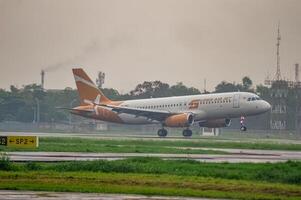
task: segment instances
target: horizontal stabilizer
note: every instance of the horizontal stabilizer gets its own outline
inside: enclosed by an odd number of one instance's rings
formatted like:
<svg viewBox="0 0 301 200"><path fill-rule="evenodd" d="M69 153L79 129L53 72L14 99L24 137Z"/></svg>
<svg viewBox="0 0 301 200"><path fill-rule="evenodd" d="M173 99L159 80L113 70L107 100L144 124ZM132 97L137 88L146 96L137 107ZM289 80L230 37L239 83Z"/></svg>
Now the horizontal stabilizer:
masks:
<svg viewBox="0 0 301 200"><path fill-rule="evenodd" d="M90 113L95 111L93 110L81 110L73 108L61 107L56 107L56 109L60 109L65 110L79 112L83 112Z"/></svg>

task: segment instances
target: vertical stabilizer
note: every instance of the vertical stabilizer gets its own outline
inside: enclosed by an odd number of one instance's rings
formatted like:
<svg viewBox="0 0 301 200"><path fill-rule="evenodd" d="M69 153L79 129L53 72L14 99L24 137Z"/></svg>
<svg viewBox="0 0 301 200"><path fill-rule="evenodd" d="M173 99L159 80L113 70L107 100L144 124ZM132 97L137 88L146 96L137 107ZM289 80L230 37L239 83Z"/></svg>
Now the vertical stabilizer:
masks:
<svg viewBox="0 0 301 200"><path fill-rule="evenodd" d="M76 84L80 98L81 105L89 105L89 101L90 102L94 103L96 101L99 103L108 103L112 101L106 97L97 87L85 72L82 68L76 68L72 70L74 71L73 72Z"/></svg>

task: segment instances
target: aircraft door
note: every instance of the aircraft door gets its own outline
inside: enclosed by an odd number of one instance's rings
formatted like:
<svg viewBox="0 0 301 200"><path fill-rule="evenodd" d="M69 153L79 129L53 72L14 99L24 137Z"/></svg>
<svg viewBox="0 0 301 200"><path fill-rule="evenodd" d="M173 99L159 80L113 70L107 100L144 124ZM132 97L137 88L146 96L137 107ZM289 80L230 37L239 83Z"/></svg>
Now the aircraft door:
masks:
<svg viewBox="0 0 301 200"><path fill-rule="evenodd" d="M234 94L233 97L233 108L239 108L240 107L239 102L240 104L239 100L240 102L240 95L238 94Z"/></svg>
<svg viewBox="0 0 301 200"><path fill-rule="evenodd" d="M181 102L182 107L181 105L180 108L182 110L186 110L186 105L185 107L186 102L182 101L184 102Z"/></svg>

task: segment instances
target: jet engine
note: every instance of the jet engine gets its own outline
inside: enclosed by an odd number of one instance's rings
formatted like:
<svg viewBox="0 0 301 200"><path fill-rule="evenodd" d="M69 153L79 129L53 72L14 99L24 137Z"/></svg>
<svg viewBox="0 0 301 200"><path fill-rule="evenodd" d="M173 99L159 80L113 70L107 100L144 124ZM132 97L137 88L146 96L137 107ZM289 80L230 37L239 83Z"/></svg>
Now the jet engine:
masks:
<svg viewBox="0 0 301 200"><path fill-rule="evenodd" d="M225 119L220 119L210 120L202 122L199 122L199 126L201 127L214 128L226 127L230 126L231 122L231 119L227 119L227 118Z"/></svg>
<svg viewBox="0 0 301 200"><path fill-rule="evenodd" d="M181 114L173 115L165 119L167 120L164 121L164 125L170 127L185 127L189 126L194 122L194 118L192 114L188 113L183 113Z"/></svg>

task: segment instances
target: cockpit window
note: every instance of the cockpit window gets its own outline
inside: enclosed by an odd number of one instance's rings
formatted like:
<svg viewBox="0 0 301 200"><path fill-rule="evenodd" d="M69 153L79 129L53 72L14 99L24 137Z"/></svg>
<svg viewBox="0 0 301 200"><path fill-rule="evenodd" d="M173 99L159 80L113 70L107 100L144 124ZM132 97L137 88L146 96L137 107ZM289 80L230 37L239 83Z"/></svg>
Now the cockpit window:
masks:
<svg viewBox="0 0 301 200"><path fill-rule="evenodd" d="M246 100L248 101L252 101L261 100L261 98L257 96L253 96L255 97L250 97Z"/></svg>

